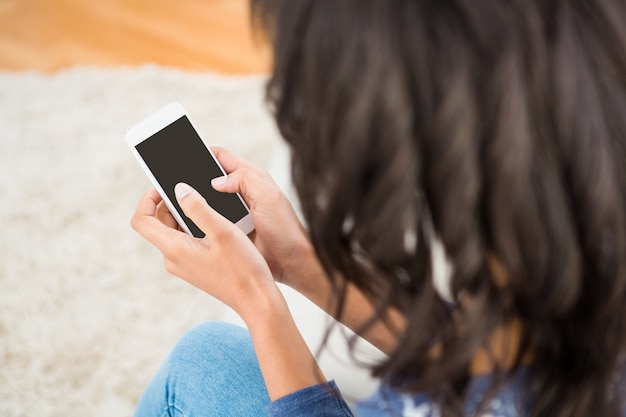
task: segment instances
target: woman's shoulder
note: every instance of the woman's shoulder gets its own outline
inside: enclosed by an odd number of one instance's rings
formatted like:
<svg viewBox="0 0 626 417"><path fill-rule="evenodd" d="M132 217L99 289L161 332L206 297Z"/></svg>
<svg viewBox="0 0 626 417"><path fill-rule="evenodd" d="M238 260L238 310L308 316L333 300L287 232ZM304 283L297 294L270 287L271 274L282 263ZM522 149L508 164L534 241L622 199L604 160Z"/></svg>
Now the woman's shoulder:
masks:
<svg viewBox="0 0 626 417"><path fill-rule="evenodd" d="M421 394L406 394L395 391L386 384L382 384L379 388L370 398L357 404L356 408L358 417L383 417L400 415L406 417L440 417L440 412L427 395ZM531 368L525 367L515 372L485 404L481 415L485 417L525 417L529 415L532 403L532 398L527 388L527 377ZM466 416L475 416L477 407L483 402L493 381L493 377L485 375L472 378L464 406ZM626 363L623 363L616 375L614 390L614 400L623 406L623 416L626 417L626 397Z"/></svg>
<svg viewBox="0 0 626 417"><path fill-rule="evenodd" d="M405 417L440 417L439 407L435 406L426 394L406 394L395 391L386 384L382 384L374 395L368 399L356 405L358 417L377 417L401 415ZM482 414L491 417L522 417L528 415L528 399L523 396L520 387L523 377L523 371L520 371L502 387L494 397L486 405ZM487 376L480 376L472 379L465 404L465 415L474 416L477 405L483 402L492 378Z"/></svg>

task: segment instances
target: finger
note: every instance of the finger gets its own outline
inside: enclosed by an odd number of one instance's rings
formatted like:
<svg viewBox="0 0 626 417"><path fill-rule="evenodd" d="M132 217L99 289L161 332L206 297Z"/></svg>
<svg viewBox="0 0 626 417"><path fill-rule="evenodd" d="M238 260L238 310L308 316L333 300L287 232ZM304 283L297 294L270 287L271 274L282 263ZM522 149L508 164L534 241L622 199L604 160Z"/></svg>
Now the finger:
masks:
<svg viewBox="0 0 626 417"><path fill-rule="evenodd" d="M243 168L248 168L256 172L260 175L265 171L258 167L241 157L223 148L219 147L211 147L211 150L222 166L227 173L230 173L236 170Z"/></svg>
<svg viewBox="0 0 626 417"><path fill-rule="evenodd" d="M131 227L144 238L154 245L164 253L170 244L185 235L167 226L155 217L158 205L163 200L156 190L152 189L145 193L140 200L131 221Z"/></svg>
<svg viewBox="0 0 626 417"><path fill-rule="evenodd" d="M205 234L214 236L224 230L230 227L235 227L232 223L213 209L197 191L187 184L183 183L178 183L175 187L175 193L179 204L183 210L186 216L190 218Z"/></svg>
<svg viewBox="0 0 626 417"><path fill-rule="evenodd" d="M162 222L167 226L171 228L178 229L179 226L178 223L173 216L165 203L162 200L157 206L155 217Z"/></svg>
<svg viewBox="0 0 626 417"><path fill-rule="evenodd" d="M153 216L156 212L158 204L162 202L162 198L156 189L149 189L141 198L137 206L134 214L132 218L131 223L137 219L144 216Z"/></svg>
<svg viewBox="0 0 626 417"><path fill-rule="evenodd" d="M214 189L221 192L233 193L237 192L241 194L244 200L252 210L263 201L273 201L272 196L282 193L272 180L261 176L254 170L245 167L237 170L224 177L218 177L212 180L211 183Z"/></svg>

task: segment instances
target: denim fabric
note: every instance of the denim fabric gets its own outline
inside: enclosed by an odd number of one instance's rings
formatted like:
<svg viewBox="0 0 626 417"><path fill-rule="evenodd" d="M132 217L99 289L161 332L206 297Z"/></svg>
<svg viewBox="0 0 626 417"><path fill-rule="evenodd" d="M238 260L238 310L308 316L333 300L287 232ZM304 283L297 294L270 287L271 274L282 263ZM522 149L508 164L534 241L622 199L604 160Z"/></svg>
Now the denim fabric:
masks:
<svg viewBox="0 0 626 417"><path fill-rule="evenodd" d="M217 322L212 322L196 326L184 335L149 385L138 404L135 417L218 417L239 416L302 417L314 416L335 417L346 417L353 416L333 381L300 390L271 403L262 377L248 330L236 326ZM355 405L356 413L359 417L440 417L439 411L424 394L409 395L396 392L383 383L372 397ZM498 417L526 417L532 400L525 395L524 382L527 369L522 369L503 386L489 403L481 416ZM488 375L472 379L465 405L465 416L475 416L476 405L481 402L490 382ZM626 394L626 365L616 374L613 401L622 405Z"/></svg>
<svg viewBox="0 0 626 417"><path fill-rule="evenodd" d="M330 382L303 389L280 399L271 404L267 409L267 415L270 417L308 417L313 416L336 417L346 417L353 416L348 406L341 396L339 390L334 381Z"/></svg>
<svg viewBox="0 0 626 417"><path fill-rule="evenodd" d="M488 401L479 415L476 411L488 391L492 378L486 375L472 378L464 405L464 416L489 417L527 417L531 414L532 397L528 392L526 381L528 373L532 372L531 367L524 367L515 373L498 391L492 399ZM377 392L368 399L356 404L356 413L358 417L440 417L440 411L430 400L428 396L420 394L402 394L395 391L385 384L381 384ZM626 362L616 376L613 397L614 402L622 413L623 417L626 417Z"/></svg>
<svg viewBox="0 0 626 417"><path fill-rule="evenodd" d="M316 415L345 417L352 415L333 381L304 389L271 403L263 381L250 336L247 330L233 325L217 322L208 322L192 328L181 338L144 392L136 408L135 417L205 417L254 416L291 417Z"/></svg>
<svg viewBox="0 0 626 417"><path fill-rule="evenodd" d="M440 417L439 408L431 402L428 396L421 394L404 394L396 392L384 383L375 394L370 398L356 405L356 409L358 417L393 417L397 416L416 417ZM523 393L524 376L527 371L525 369L520 371L507 383L503 386L489 403L480 415L487 417L524 417L529 416L529 409L530 401ZM476 416L476 410L489 387L490 380L488 376L472 378L464 407L464 416Z"/></svg>
<svg viewBox="0 0 626 417"><path fill-rule="evenodd" d="M135 412L135 417L220 417L265 416L270 400L259 367L250 337L246 329L231 325L217 322L211 322L196 326L187 332L180 340L148 386L140 400Z"/></svg>

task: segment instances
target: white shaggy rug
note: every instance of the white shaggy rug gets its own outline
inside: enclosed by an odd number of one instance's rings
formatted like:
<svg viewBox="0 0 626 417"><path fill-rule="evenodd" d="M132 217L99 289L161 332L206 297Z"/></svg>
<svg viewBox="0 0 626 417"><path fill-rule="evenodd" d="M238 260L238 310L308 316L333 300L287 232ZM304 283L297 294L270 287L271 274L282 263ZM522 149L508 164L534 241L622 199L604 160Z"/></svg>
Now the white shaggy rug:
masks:
<svg viewBox="0 0 626 417"><path fill-rule="evenodd" d="M178 101L185 107L207 140L232 150L279 175L285 175L284 158L285 151L277 133L262 104L264 77L228 77L147 66L115 69L76 68L49 75L26 72L0 72L0 302L0 417L130 416L137 397L176 339L190 326L201 321L229 316L224 307L207 295L166 274L159 253L132 231L128 223L138 199L150 184L123 141L124 130L167 102Z"/></svg>

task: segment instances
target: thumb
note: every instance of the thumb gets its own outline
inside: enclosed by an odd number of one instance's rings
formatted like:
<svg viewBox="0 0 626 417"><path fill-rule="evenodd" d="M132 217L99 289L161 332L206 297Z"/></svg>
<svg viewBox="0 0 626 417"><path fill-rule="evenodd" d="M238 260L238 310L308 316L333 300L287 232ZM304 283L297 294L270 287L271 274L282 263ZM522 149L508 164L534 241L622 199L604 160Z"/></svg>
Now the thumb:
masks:
<svg viewBox="0 0 626 417"><path fill-rule="evenodd" d="M217 229L224 222L229 222L215 211L197 191L186 183L177 183L174 189L178 203L187 217L190 219L206 234Z"/></svg>
<svg viewBox="0 0 626 417"><path fill-rule="evenodd" d="M228 193L240 193L246 203L252 210L268 196L274 185L272 181L262 177L258 173L251 169L246 168L242 168L232 172L226 176L217 177L212 180L211 184L215 190Z"/></svg>

